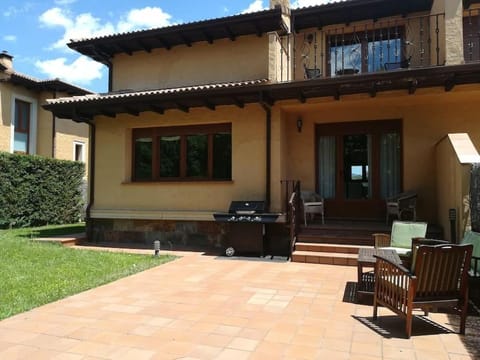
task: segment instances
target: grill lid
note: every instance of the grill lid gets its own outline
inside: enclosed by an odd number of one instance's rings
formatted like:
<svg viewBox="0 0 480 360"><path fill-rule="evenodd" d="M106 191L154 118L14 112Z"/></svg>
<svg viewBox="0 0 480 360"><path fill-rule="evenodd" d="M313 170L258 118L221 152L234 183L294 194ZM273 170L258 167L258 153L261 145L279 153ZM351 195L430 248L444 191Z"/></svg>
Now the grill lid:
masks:
<svg viewBox="0 0 480 360"><path fill-rule="evenodd" d="M229 208L229 213L242 214L246 215L250 215L258 213L261 213L265 211L265 202L263 201L232 201Z"/></svg>

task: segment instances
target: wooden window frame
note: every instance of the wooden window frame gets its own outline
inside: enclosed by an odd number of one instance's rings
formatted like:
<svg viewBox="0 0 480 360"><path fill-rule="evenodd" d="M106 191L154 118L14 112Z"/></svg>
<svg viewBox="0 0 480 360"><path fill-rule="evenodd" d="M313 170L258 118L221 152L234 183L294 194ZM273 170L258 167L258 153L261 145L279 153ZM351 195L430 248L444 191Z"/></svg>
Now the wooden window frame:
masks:
<svg viewBox="0 0 480 360"><path fill-rule="evenodd" d="M203 181L231 181L231 177L228 179L217 179L213 177L214 171L214 158L213 154L214 148L214 135L221 133L231 133L231 123L224 123L220 124L200 125L146 128L137 128L132 130L132 182L148 182L157 181L161 182L182 181L188 182ZM187 137L194 135L207 135L208 141L207 149L208 152L207 157L208 169L206 177L197 177L187 176ZM160 138L164 136L180 136L180 176L176 177L162 177L160 173L160 162L161 156L159 147L160 145ZM137 179L135 172L136 167L135 164L136 159L135 146L137 138L152 138L152 179Z"/></svg>
<svg viewBox="0 0 480 360"><path fill-rule="evenodd" d="M19 133L27 135L26 150L27 149L25 153L28 154L30 146L30 136L31 114L31 103L20 99L15 99L14 120L14 133ZM26 127L24 128L21 123L22 116L25 109L27 109L27 116ZM14 153L24 153L23 151L19 151L14 149L13 149Z"/></svg>

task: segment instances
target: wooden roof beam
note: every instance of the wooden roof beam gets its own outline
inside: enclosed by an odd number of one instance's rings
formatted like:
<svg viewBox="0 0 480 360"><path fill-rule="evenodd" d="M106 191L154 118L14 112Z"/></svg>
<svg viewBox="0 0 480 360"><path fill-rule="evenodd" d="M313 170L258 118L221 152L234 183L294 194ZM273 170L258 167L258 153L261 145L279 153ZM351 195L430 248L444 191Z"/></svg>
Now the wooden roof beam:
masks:
<svg viewBox="0 0 480 360"><path fill-rule="evenodd" d="M156 105L150 105L149 108L150 110L159 114L162 115L165 113L165 109L163 107Z"/></svg>
<svg viewBox="0 0 480 360"><path fill-rule="evenodd" d="M231 41L235 41L236 40L236 36L230 28L231 27L225 26L225 30L228 36L228 37Z"/></svg>
<svg viewBox="0 0 480 360"><path fill-rule="evenodd" d="M179 103L175 103L175 104L178 109L179 110L186 113L189 113L189 107L181 104Z"/></svg>
<svg viewBox="0 0 480 360"><path fill-rule="evenodd" d="M157 35L156 40L159 41L162 46L168 50L171 50L172 46L170 43L161 37Z"/></svg>
<svg viewBox="0 0 480 360"><path fill-rule="evenodd" d="M179 33L179 36L187 47L192 47L192 41L182 33Z"/></svg>
<svg viewBox="0 0 480 360"><path fill-rule="evenodd" d="M142 49L148 53L151 53L152 51L152 47L147 45L146 44L145 42L141 40L137 40L138 44L140 45Z"/></svg>
<svg viewBox="0 0 480 360"><path fill-rule="evenodd" d="M216 110L216 105L211 102L207 100L202 101L204 102L205 107L206 107L211 110L214 111Z"/></svg>
<svg viewBox="0 0 480 360"><path fill-rule="evenodd" d="M133 116L137 116L137 118L140 114L140 111L138 109L134 109L130 107L125 107L124 109L126 113L127 113Z"/></svg>
<svg viewBox="0 0 480 360"><path fill-rule="evenodd" d="M242 109L245 107L245 103L239 100L238 98L234 97L233 96L232 100L234 104L238 107Z"/></svg>

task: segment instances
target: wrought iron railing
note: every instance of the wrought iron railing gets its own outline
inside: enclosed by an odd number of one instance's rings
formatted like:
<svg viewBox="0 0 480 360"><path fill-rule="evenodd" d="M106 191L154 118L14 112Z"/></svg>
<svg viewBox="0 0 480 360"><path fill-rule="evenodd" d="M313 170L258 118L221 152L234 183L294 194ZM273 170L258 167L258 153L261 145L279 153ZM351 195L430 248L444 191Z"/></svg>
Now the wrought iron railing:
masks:
<svg viewBox="0 0 480 360"><path fill-rule="evenodd" d="M463 23L464 49L464 56L465 62L476 62L480 61L480 9L471 9L464 12Z"/></svg>
<svg viewBox="0 0 480 360"><path fill-rule="evenodd" d="M300 181L297 181L294 186L294 189L290 196L289 201L289 216L288 214L290 229L290 248L289 255L291 259L295 246L300 227L301 215L302 214L301 209L302 204L300 192L301 188Z"/></svg>
<svg viewBox="0 0 480 360"><path fill-rule="evenodd" d="M338 27L327 27L321 30L311 29L295 35L295 60L294 79L298 80L303 78L307 79L392 70L402 68L421 67L443 65L445 61L445 55L441 45L445 38L444 14L437 14L404 18L400 17L385 20L364 22L353 25Z"/></svg>

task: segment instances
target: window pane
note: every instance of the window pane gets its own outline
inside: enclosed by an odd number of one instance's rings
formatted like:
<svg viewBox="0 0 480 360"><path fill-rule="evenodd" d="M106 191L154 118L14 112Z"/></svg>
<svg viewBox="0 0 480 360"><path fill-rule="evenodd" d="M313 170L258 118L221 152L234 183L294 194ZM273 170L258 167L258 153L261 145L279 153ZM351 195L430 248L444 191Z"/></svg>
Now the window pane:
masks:
<svg viewBox="0 0 480 360"><path fill-rule="evenodd" d="M159 147L160 145L160 177L180 177L180 153L181 145L180 136L165 136L160 138Z"/></svg>
<svg viewBox="0 0 480 360"><path fill-rule="evenodd" d="M400 134L396 133L381 134L380 155L380 173L381 193L383 199L397 194L400 192L401 174L401 141Z"/></svg>
<svg viewBox="0 0 480 360"><path fill-rule="evenodd" d="M14 152L27 153L28 153L28 135L27 133L15 132L14 135Z"/></svg>
<svg viewBox="0 0 480 360"><path fill-rule="evenodd" d="M15 130L21 132L27 132L29 127L30 109L30 104L26 102L20 100L16 100L15 103Z"/></svg>
<svg viewBox="0 0 480 360"><path fill-rule="evenodd" d="M219 133L214 135L213 152L213 179L231 179L231 133Z"/></svg>
<svg viewBox="0 0 480 360"><path fill-rule="evenodd" d="M152 179L152 138L136 138L135 141L135 180L148 180Z"/></svg>
<svg viewBox="0 0 480 360"><path fill-rule="evenodd" d="M208 135L191 135L187 137L187 177L208 177Z"/></svg>

